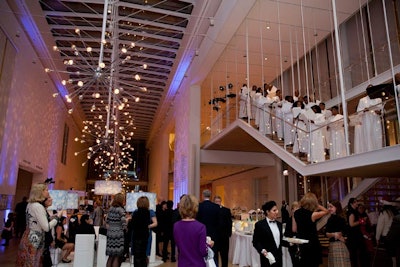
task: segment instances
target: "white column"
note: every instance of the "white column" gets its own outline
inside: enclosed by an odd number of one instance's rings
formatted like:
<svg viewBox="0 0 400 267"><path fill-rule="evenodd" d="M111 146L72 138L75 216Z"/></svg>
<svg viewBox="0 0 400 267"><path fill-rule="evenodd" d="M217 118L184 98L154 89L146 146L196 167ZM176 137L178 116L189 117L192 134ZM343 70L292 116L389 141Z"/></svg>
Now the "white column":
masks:
<svg viewBox="0 0 400 267"><path fill-rule="evenodd" d="M199 85L193 85L182 93L179 97L175 112L176 116L175 129L176 138L175 145L174 174L174 202L177 203L181 194L193 194L199 197L200 181L200 121L201 117L200 110L200 106L201 90Z"/></svg>

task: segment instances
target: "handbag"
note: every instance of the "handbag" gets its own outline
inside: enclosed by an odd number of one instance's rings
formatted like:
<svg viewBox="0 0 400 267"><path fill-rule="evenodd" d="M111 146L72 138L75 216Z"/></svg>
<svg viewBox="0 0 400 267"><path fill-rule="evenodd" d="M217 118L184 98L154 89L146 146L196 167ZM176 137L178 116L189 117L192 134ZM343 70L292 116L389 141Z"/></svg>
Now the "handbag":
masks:
<svg viewBox="0 0 400 267"><path fill-rule="evenodd" d="M209 247L207 247L207 256L205 257L204 258L207 267L216 267L216 265L214 259L214 254L213 250Z"/></svg>
<svg viewBox="0 0 400 267"><path fill-rule="evenodd" d="M34 247L37 249L39 248L43 248L44 246L44 232L37 231L33 230L30 230L28 235L28 239L29 241L32 245Z"/></svg>

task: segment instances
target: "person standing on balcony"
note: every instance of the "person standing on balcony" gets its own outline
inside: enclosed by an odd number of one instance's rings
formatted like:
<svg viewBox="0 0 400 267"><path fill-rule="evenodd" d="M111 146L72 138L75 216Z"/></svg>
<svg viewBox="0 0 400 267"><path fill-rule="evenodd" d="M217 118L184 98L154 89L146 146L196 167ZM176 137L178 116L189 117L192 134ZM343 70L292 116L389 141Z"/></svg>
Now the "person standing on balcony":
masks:
<svg viewBox="0 0 400 267"><path fill-rule="evenodd" d="M382 98L377 98L371 99L369 95L368 95L360 99L357 107L357 111L362 115L362 137L363 144L361 152L366 152L382 148L383 137L382 134L382 125L381 116L383 108L382 102Z"/></svg>
<svg viewBox="0 0 400 267"><path fill-rule="evenodd" d="M273 109L274 111L273 112L275 116L274 121L274 126L273 124L274 130L279 140L283 140L284 136L283 135L283 128L284 124L283 119L282 102L281 99L282 97L281 90L278 89L276 92L276 96L274 98Z"/></svg>
<svg viewBox="0 0 400 267"><path fill-rule="evenodd" d="M265 90L263 95L259 98L258 104L259 110L260 108L259 128L259 132L263 134L263 135L270 134L271 134L270 119L271 118L270 111L271 111L270 106L273 101L272 99L268 97L268 91Z"/></svg>
<svg viewBox="0 0 400 267"><path fill-rule="evenodd" d="M294 133L293 124L293 115L292 111L293 101L293 97L289 95L285 97L285 99L282 104L283 121L284 125L283 128L284 137L284 142L285 146L293 146L294 141L293 138L293 131Z"/></svg>
<svg viewBox="0 0 400 267"><path fill-rule="evenodd" d="M256 92L252 100L253 100L253 104L255 108L255 124L257 128L259 128L260 118L260 117L262 114L262 103L260 107L260 105L262 98L262 93L261 88L257 88Z"/></svg>
<svg viewBox="0 0 400 267"><path fill-rule="evenodd" d="M257 91L257 86L255 85L253 85L251 90L250 93L250 102L251 108L250 107L251 112L251 116L250 119L255 119L257 108L255 98Z"/></svg>
<svg viewBox="0 0 400 267"><path fill-rule="evenodd" d="M248 89L246 84L243 84L243 85L240 91L239 111L239 118L243 119L247 119L250 115L251 117L250 104L250 98L249 89Z"/></svg>
<svg viewBox="0 0 400 267"><path fill-rule="evenodd" d="M293 103L293 105L292 109L294 128L294 134L293 139L294 137L293 152L294 154L299 153L299 157L301 157L307 153L308 151L309 144L309 140L307 136L307 130L305 122L304 122L302 114L305 114L304 105L301 101L297 101Z"/></svg>
<svg viewBox="0 0 400 267"><path fill-rule="evenodd" d="M346 150L345 138L344 131L344 126L343 115L339 114L339 111L337 106L335 106L331 108L332 115L328 120L328 128L330 139L329 147L330 151L329 155L331 160L332 159L339 158L347 155Z"/></svg>
<svg viewBox="0 0 400 267"><path fill-rule="evenodd" d="M315 105L311 108L314 112L316 114L312 117L308 117L310 126L310 150L308 156L308 162L315 163L325 161L325 152L322 126L326 125L325 116L321 112L319 105Z"/></svg>
<svg viewBox="0 0 400 267"><path fill-rule="evenodd" d="M324 144L325 153L329 155L330 143L330 134L327 128L327 126L321 128L323 136ZM332 115L332 111L326 109L326 106L324 102L320 102L319 105L321 112L324 116L327 122Z"/></svg>

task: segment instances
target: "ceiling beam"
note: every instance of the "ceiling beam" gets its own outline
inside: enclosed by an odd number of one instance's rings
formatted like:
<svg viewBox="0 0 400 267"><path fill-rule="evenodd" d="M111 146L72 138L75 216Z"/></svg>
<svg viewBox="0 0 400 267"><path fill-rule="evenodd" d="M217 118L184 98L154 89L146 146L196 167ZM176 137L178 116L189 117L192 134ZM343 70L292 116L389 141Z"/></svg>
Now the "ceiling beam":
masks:
<svg viewBox="0 0 400 267"><path fill-rule="evenodd" d="M131 3L123 2L119 2L118 1L117 6L122 6L140 10L147 11L148 11L161 14L171 16L180 17L185 19L189 19L190 18L190 14L183 13L175 11L165 10L167 9L162 9L149 5L140 5ZM186 8L186 7L187 6L183 7Z"/></svg>
<svg viewBox="0 0 400 267"><path fill-rule="evenodd" d="M148 38L159 39L165 41L171 42L175 42L179 44L181 43L181 39L162 35L148 33L144 31L127 30L123 29L119 29L120 36L127 35L135 35L142 36ZM50 27L51 30L71 30L75 31L75 29L79 29L82 32L87 31L96 32L100 32L101 28L100 27L92 26L83 26L67 25L51 24Z"/></svg>
<svg viewBox="0 0 400 267"><path fill-rule="evenodd" d="M167 46L161 46L153 45L142 42L134 42L136 43L136 47L142 47L156 50L167 51L173 53L177 53L178 49L166 47ZM81 41L82 42L99 42L100 40L94 41L97 39L91 38L87 38L85 37L77 39L76 37L57 36L54 38L58 41L64 41L74 43L72 42L77 42ZM130 46L132 42L130 41L119 40L118 44L125 44L128 46Z"/></svg>

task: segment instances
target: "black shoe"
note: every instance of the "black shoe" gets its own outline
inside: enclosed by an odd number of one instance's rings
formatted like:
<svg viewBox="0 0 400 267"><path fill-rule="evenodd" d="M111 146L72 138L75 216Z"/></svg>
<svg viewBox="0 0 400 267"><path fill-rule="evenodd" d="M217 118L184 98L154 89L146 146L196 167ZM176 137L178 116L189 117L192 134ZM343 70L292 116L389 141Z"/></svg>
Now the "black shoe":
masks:
<svg viewBox="0 0 400 267"><path fill-rule="evenodd" d="M62 259L62 262L65 263L69 263L72 261L69 259Z"/></svg>
<svg viewBox="0 0 400 267"><path fill-rule="evenodd" d="M174 257L172 257L171 260L171 262L176 262L176 258Z"/></svg>

